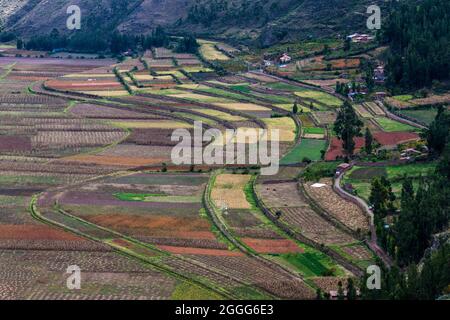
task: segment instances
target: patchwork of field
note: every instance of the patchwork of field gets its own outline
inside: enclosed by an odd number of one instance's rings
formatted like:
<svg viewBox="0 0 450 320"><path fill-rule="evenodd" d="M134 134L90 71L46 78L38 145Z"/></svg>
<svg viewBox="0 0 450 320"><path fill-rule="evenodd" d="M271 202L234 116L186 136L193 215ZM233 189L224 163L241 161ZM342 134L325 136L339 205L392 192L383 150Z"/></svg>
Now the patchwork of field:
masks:
<svg viewBox="0 0 450 320"><path fill-rule="evenodd" d="M219 219L241 244L250 250L266 256L270 260L301 273L306 278L328 273L333 274L342 274L346 272L328 257L312 248L289 237L271 223L258 207L252 190L254 177L244 174L221 173L215 177L214 184L211 193L211 197ZM238 206L235 199L239 199Z"/></svg>
<svg viewBox="0 0 450 320"><path fill-rule="evenodd" d="M177 275L190 279L227 297L248 298L278 297L283 298L304 298L313 296L313 290L304 284L298 283L285 274L279 274L276 270L254 258L247 256L217 234L209 219L202 204L202 199L205 186L209 178L208 174L194 173L179 174L171 173L135 173L96 179L88 183L51 192L44 193L37 202L37 210L41 216L106 245L140 257L151 264ZM268 251L301 252L300 248L293 242L279 238L254 238L250 236L241 240L260 254ZM231 184L243 185L246 181L237 174L237 180L226 176L223 182L225 187ZM243 199L234 206L242 206Z"/></svg>
<svg viewBox="0 0 450 320"><path fill-rule="evenodd" d="M362 212L335 194L327 180L320 189L306 183L302 194L296 181L302 162L329 160L344 156L338 140L328 135L342 101L327 89L319 91L313 87L254 72L219 77L210 67L221 61L229 60L236 51L221 42L200 41L200 57L190 54L180 54L164 48L153 48L137 59L128 58L121 62L108 59L0 58L0 264L6 272L0 275L0 298L9 299L278 299L313 299L317 288L336 289L336 281L352 275L347 263L362 269L373 260L372 254L354 234L367 232L368 225ZM179 143L171 137L176 128L192 134L195 121L202 121L206 128L235 129L238 135L249 129L279 130L282 165L279 175L257 181L252 168L215 171L208 165L177 167L172 164L172 150ZM354 108L377 129L373 137L383 146L418 139L416 129L388 120L379 105L368 103ZM65 268L75 262L85 274L83 289L75 295L65 287ZM332 69L354 69L359 63L359 59L331 60ZM356 169L348 174L358 190L366 181L358 181ZM281 223L297 236L291 237L277 223ZM232 140L250 147L252 142ZM292 113L295 103L298 115ZM315 203L325 211L316 210Z"/></svg>
<svg viewBox="0 0 450 320"><path fill-rule="evenodd" d="M263 201L264 205L270 212L273 218L276 218L277 222L294 234L302 239L306 238L318 248L328 248L345 259L359 266L367 265L373 257L369 250L349 233L336 226L330 219L319 212L311 206L310 201L299 188L298 182L294 181L287 181L283 175L279 177L274 176L271 180L260 179L256 186L257 196ZM339 276L339 272L335 273L331 272L313 272L308 275L310 277L318 277L326 275L327 278L332 279ZM289 255L285 257L290 263L295 265L301 263L302 259L307 258L294 255ZM311 256L323 255L324 253L310 252ZM356 252L365 252L366 254L362 256L357 255ZM351 254L341 253L344 249Z"/></svg>

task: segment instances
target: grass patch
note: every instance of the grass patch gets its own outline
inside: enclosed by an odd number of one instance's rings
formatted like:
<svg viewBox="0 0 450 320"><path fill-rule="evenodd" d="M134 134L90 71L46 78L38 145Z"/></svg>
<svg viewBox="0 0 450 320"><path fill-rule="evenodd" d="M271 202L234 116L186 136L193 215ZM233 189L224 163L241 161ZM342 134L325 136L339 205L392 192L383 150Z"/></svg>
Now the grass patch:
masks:
<svg viewBox="0 0 450 320"><path fill-rule="evenodd" d="M333 177L336 171L339 162L318 162L310 165L306 168L302 174L303 179L307 181L317 181L321 179L322 178L329 177Z"/></svg>
<svg viewBox="0 0 450 320"><path fill-rule="evenodd" d="M291 164L298 163L302 162L304 158L308 158L313 161L321 160L321 155L322 157L321 151L326 149L326 140L310 139L302 139L301 143L298 145L288 154L281 160L281 164Z"/></svg>
<svg viewBox="0 0 450 320"><path fill-rule="evenodd" d="M172 293L171 300L222 300L223 298L219 295L214 292L208 290L191 284L186 282L180 282Z"/></svg>
<svg viewBox="0 0 450 320"><path fill-rule="evenodd" d="M413 95L396 95L398 96L394 96L393 98L399 101L406 102L407 102L413 99L414 98Z"/></svg>
<svg viewBox="0 0 450 320"><path fill-rule="evenodd" d="M377 117L375 118L377 122L382 128L385 132L393 132L408 131L408 132L417 130L416 128L409 125L405 124L383 117Z"/></svg>
<svg viewBox="0 0 450 320"><path fill-rule="evenodd" d="M324 128L314 127L307 127L303 130L305 134L325 134L325 130Z"/></svg>
<svg viewBox="0 0 450 320"><path fill-rule="evenodd" d="M428 125L432 123L434 120L437 114L437 110L434 108L427 108L429 109L409 110L402 110L401 113L407 116L417 120L424 123Z"/></svg>
<svg viewBox="0 0 450 320"><path fill-rule="evenodd" d="M272 82L274 83L269 83L265 84L265 86L276 90L290 91L295 92L301 91L304 89L301 87L297 86L286 83L280 82Z"/></svg>
<svg viewBox="0 0 450 320"><path fill-rule="evenodd" d="M342 101L334 96L331 95L323 92L311 90L304 90L306 91L295 92L295 95L299 96L299 97L312 99L318 102L326 105L330 107L339 107L342 105Z"/></svg>
<svg viewBox="0 0 450 320"><path fill-rule="evenodd" d="M141 202L176 203L196 203L200 201L200 198L195 196L170 196L163 194L145 194L123 193L117 193L113 196L122 201Z"/></svg>
<svg viewBox="0 0 450 320"><path fill-rule="evenodd" d="M321 276L326 276L334 274L335 270L327 268L324 264L324 258L326 258L322 253L318 252L304 252L306 253L289 254L281 255L282 258L295 267L303 273L306 277Z"/></svg>

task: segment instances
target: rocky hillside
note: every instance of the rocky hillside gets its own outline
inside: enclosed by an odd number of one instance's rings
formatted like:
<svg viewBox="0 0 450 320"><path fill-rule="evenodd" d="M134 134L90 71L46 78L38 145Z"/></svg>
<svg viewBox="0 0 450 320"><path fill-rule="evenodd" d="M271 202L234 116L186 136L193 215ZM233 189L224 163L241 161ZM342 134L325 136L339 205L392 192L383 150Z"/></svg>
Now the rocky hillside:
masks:
<svg viewBox="0 0 450 320"><path fill-rule="evenodd" d="M192 32L206 36L257 41L265 46L279 41L344 33L365 29L367 6L376 3L385 3L385 0L62 0L58 1L42 0L0 0L0 3L8 3L1 13L6 20L6 25L9 29L25 36L39 32L48 32L54 28L64 31L67 17L66 9L69 4L79 5L83 13L82 28L100 28L106 30L116 29L127 32L146 33L159 24L177 32Z"/></svg>

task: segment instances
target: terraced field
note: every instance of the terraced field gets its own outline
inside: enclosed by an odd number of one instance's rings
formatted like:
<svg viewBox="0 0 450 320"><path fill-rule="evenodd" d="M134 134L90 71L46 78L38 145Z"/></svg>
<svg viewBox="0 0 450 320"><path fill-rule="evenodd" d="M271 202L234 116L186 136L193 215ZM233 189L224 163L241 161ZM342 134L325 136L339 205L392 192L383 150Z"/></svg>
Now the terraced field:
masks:
<svg viewBox="0 0 450 320"><path fill-rule="evenodd" d="M210 66L219 61L227 61L235 51L219 42L200 41L202 58L191 54L181 54L165 48L153 48L138 58L128 58L121 62L105 59L0 58L0 258L0 265L4 271L0 276L0 298L27 299L313 299L317 288L336 289L337 281L358 275L374 258L355 233L368 231L360 212L334 193L327 183L324 189L300 191L296 180L301 162L318 161L331 152L339 156L340 148L334 139L328 151L330 128L342 101L333 94L257 72L220 76ZM192 134L197 121L220 132L234 128L239 134L249 129L278 129L282 163L279 174L273 177L257 178L258 168L245 162L226 168L203 164L177 166L172 163L172 151L179 142L171 136L176 128ZM65 288L65 268L75 260L86 274L82 290L75 295ZM374 111L375 106L363 106L389 132L395 129ZM349 67L356 61L335 61L336 68ZM387 144L393 141L375 133L374 138ZM417 137L402 135L394 139L413 139ZM226 146L226 142L214 141L213 146ZM232 138L247 147L252 143ZM292 113L295 103L298 109L297 116Z"/></svg>

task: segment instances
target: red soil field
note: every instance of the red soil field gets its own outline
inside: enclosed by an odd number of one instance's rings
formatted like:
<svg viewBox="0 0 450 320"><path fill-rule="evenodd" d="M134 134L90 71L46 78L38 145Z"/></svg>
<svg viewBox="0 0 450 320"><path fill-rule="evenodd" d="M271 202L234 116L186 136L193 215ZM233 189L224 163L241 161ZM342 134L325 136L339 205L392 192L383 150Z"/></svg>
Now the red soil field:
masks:
<svg viewBox="0 0 450 320"><path fill-rule="evenodd" d="M382 145L395 145L403 143L420 139L420 137L418 134L410 132L374 132L373 135L376 141Z"/></svg>
<svg viewBox="0 0 450 320"><path fill-rule="evenodd" d="M84 241L84 239L75 236L69 233L64 232L59 230L53 229L47 226L35 225L0 225L0 239L5 240L57 240L80 241Z"/></svg>
<svg viewBox="0 0 450 320"><path fill-rule="evenodd" d="M78 156L67 157L62 160L70 162L75 162L93 164L97 165L133 167L145 166L159 164L169 161L167 158L143 158L127 157L107 156L85 155L76 155Z"/></svg>
<svg viewBox="0 0 450 320"><path fill-rule="evenodd" d="M174 254L184 254L201 255L220 256L239 257L244 255L240 252L235 252L226 250L212 249L195 248L189 247L177 247L171 246L159 245L158 248L162 250L167 251Z"/></svg>
<svg viewBox="0 0 450 320"><path fill-rule="evenodd" d="M120 87L122 86L119 82L113 81L79 81L75 82L52 80L46 82L46 85L53 88L58 89L72 89L79 88L83 89L94 88L98 89L103 88L107 89L110 88Z"/></svg>
<svg viewBox="0 0 450 320"><path fill-rule="evenodd" d="M291 240L284 239L278 240L265 239L243 238L241 240L248 246L254 250L258 253L265 254L272 254L297 253L301 253L304 251L298 247L296 243Z"/></svg>
<svg viewBox="0 0 450 320"><path fill-rule="evenodd" d="M325 156L325 160L328 161L332 161L336 160L337 157L343 157L345 156L344 151L342 147L342 141L335 137L333 137L328 151ZM354 139L355 143L355 151L358 152L365 144L365 142L364 137L358 137Z"/></svg>
<svg viewBox="0 0 450 320"><path fill-rule="evenodd" d="M177 238L206 239L214 240L215 238L214 234L210 231L210 226L207 220L196 217L180 217L158 216L148 216L113 214L109 214L107 215L103 215L83 216L83 218L93 223L114 229L126 229L131 231L136 230L136 232L157 236L164 236Z"/></svg>

